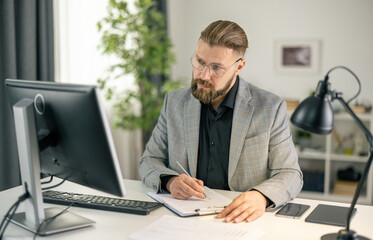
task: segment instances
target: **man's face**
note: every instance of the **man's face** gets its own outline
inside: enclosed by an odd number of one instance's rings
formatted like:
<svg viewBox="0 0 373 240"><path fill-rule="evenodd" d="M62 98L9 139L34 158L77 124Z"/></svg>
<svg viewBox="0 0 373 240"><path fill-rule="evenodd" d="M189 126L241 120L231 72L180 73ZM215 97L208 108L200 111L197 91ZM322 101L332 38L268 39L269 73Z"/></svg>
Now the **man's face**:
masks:
<svg viewBox="0 0 373 240"><path fill-rule="evenodd" d="M206 66L201 70L193 69L193 79L191 85L192 94L195 98L206 104L209 104L225 97L234 84L237 76L240 71L245 64L244 60L236 61L241 57L231 49L229 48L217 46L210 46L202 40L200 40L192 60L193 61ZM224 74L220 77L213 71L218 72L223 70Z"/></svg>

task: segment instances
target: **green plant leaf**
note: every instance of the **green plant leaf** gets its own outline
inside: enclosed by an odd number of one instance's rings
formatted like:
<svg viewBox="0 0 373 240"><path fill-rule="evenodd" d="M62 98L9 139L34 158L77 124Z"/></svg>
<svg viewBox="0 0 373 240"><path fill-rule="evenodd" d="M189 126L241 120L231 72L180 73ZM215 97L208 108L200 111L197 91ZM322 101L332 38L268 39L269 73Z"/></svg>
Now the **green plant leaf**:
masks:
<svg viewBox="0 0 373 240"><path fill-rule="evenodd" d="M115 112L114 121L114 126L126 129L141 129L145 131L150 131L158 117L163 103L163 99L166 93L180 87L180 82L170 80L170 67L175 61L175 57L171 50L173 45L167 34L165 24L165 19L163 14L157 11L152 0L138 0L134 2L135 11L130 11L127 1L114 0L110 0L107 9L108 15L99 22L97 24L98 31L102 34L100 48L103 54L115 56L119 61L108 68L107 75L98 80L98 86L104 90L107 99L113 101L113 108ZM127 79L122 76L126 74L130 74L135 77L136 90L124 91L119 92L108 83L113 80ZM152 81L155 77L162 79L158 85Z"/></svg>

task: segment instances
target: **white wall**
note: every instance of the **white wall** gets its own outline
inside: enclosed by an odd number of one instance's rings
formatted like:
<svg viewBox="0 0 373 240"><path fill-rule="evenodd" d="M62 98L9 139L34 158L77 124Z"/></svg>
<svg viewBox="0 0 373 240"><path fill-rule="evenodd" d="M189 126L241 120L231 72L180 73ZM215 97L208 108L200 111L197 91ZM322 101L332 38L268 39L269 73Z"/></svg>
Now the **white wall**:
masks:
<svg viewBox="0 0 373 240"><path fill-rule="evenodd" d="M249 39L249 49L246 55L247 62L245 68L240 74L245 80L265 89L275 93L282 97L302 99L308 95L310 91L315 89L318 80L322 79L329 69L338 65L343 65L354 71L362 82L362 91L359 100L368 99L373 102L373 1L369 0L217 0L168 0L168 22L170 34L174 44L174 48L177 58L177 63L172 69L172 77L177 78L184 78L189 82L192 69L188 60L195 49L200 33L209 23L219 19L235 21L244 29ZM276 73L274 66L274 42L278 39L317 39L321 40L320 70L318 74L294 74L288 75ZM353 77L345 70L336 70L330 76L332 88L343 92L346 100L355 94L358 86Z"/></svg>

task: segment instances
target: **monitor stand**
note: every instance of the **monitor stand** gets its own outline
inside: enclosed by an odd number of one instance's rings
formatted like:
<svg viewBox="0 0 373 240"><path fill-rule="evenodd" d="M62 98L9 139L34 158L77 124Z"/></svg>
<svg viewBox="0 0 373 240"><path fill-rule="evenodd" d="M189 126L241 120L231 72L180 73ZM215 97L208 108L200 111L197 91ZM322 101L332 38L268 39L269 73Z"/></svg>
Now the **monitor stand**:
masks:
<svg viewBox="0 0 373 240"><path fill-rule="evenodd" d="M38 226L28 221L27 220L25 212L18 213L14 215L11 221L15 224L21 227L38 235L44 236L66 231L77 229L85 227L92 226L95 222L91 220L78 215L71 212L65 211L60 208L53 207L51 208L44 209L45 220ZM55 218L54 217L62 212L62 214Z"/></svg>
<svg viewBox="0 0 373 240"><path fill-rule="evenodd" d="M29 197L25 201L25 212L15 214L11 220L14 223L28 230L40 235L48 235L93 225L95 222L91 220L58 208L49 208L44 210L40 181L40 166L39 149L34 111L34 101L27 99L22 99L13 106L14 119L21 174L22 182L24 189L29 193Z"/></svg>

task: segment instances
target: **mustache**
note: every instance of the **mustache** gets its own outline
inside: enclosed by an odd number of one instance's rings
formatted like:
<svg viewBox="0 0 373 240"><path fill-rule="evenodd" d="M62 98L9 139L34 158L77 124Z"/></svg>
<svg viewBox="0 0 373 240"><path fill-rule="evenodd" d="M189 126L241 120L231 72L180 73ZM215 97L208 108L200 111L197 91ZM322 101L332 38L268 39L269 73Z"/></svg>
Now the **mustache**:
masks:
<svg viewBox="0 0 373 240"><path fill-rule="evenodd" d="M201 84L207 87L212 88L213 86L210 82L203 80L199 78L195 78L197 79L193 79L192 84L197 85L197 84Z"/></svg>

